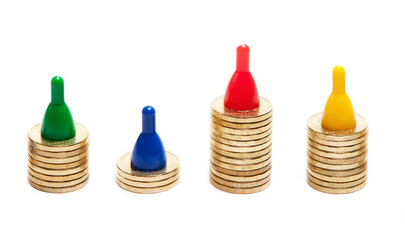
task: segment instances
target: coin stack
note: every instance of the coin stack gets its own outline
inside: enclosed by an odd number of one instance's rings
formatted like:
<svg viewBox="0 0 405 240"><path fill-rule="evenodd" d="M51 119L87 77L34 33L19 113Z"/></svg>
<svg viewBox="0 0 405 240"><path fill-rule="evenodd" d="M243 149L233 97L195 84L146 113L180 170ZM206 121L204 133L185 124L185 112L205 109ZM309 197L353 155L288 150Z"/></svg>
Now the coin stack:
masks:
<svg viewBox="0 0 405 240"><path fill-rule="evenodd" d="M310 186L315 189L322 192L334 194L342 194L355 192L363 188L366 184L367 172L367 145L368 129L366 120L362 117L356 114L356 128L348 131L331 131L322 127L321 122L322 113L311 116L307 123L308 135L308 148L307 153L308 157L307 168L307 181Z"/></svg>
<svg viewBox="0 0 405 240"><path fill-rule="evenodd" d="M75 191L84 187L87 183L89 178L88 165L88 145L89 132L82 124L75 123L76 132L76 136L71 139L63 141L50 141L41 137L41 124L36 125L29 131L28 138L28 179L31 186L41 191L53 193L63 193Z"/></svg>
<svg viewBox="0 0 405 240"><path fill-rule="evenodd" d="M210 180L213 186L223 191L232 193L245 194L253 193L261 191L267 188L270 182L272 163L271 165L272 145L272 105L270 101L261 96L259 108L249 111L235 111L224 107L224 97L218 97L211 103L211 120L210 159L211 163L210 172Z"/></svg>

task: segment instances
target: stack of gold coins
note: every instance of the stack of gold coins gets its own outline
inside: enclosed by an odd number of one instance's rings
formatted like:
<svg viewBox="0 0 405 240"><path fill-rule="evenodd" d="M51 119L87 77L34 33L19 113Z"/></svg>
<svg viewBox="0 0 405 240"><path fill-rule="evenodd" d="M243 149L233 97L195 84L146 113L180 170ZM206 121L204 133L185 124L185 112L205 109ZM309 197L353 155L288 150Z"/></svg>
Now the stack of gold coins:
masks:
<svg viewBox="0 0 405 240"><path fill-rule="evenodd" d="M28 138L28 179L31 186L41 191L53 193L62 193L71 192L83 188L87 183L89 178L88 165L88 145L89 132L82 124L75 123L76 132L76 136L71 139L63 141L50 141L41 137L41 124L36 125L29 131Z"/></svg>
<svg viewBox="0 0 405 240"><path fill-rule="evenodd" d="M131 152L126 153L117 160L117 184L122 188L128 191L139 193L156 193L165 191L170 189L177 185L179 178L179 174L180 162L176 155L170 152L166 151L167 163L165 168L161 170L157 171L148 172L142 171L138 171L131 168Z"/></svg>
<svg viewBox="0 0 405 240"><path fill-rule="evenodd" d="M210 173L210 180L213 186L223 191L232 193L245 194L258 192L267 188L270 182L272 163L271 165L272 145L272 105L270 101L261 96L259 108L249 111L238 111L227 109L224 105L224 97L218 97L211 103L211 131L210 158L211 162Z"/></svg>
<svg viewBox="0 0 405 240"><path fill-rule="evenodd" d="M363 188L366 184L367 172L367 145L368 129L366 120L362 117L356 114L356 128L349 131L332 131L322 128L321 123L322 114L320 113L309 118L307 125L308 133L308 148L307 153L308 157L307 168L307 181L310 186L315 189L322 192L334 194L342 194L355 192Z"/></svg>

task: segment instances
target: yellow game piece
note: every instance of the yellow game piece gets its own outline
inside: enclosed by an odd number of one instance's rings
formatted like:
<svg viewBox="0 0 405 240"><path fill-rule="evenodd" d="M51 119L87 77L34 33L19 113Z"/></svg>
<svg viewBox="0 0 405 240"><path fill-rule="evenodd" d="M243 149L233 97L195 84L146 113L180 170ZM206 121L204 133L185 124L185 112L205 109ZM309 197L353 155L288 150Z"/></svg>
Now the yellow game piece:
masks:
<svg viewBox="0 0 405 240"><path fill-rule="evenodd" d="M353 129L356 127L356 120L354 111L349 97L346 93L345 88L345 71L343 67L338 65L333 70L333 90L327 101L322 117L322 127L329 130L340 131L345 131Z"/></svg>

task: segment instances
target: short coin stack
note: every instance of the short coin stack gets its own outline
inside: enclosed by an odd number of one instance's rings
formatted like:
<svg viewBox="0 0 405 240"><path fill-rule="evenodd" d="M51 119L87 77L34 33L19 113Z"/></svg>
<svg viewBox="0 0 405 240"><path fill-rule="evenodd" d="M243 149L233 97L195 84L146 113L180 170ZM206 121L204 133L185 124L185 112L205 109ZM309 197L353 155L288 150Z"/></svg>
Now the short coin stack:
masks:
<svg viewBox="0 0 405 240"><path fill-rule="evenodd" d="M75 191L84 187L87 183L89 178L88 165L88 145L89 132L82 124L75 123L76 132L76 136L71 139L63 141L49 141L41 137L41 124L36 125L29 131L28 138L28 179L31 186L41 191L53 193L63 193Z"/></svg>
<svg viewBox="0 0 405 240"><path fill-rule="evenodd" d="M128 152L118 159L117 164L117 184L122 188L128 191L139 193L156 193L165 191L170 189L177 185L179 178L179 173L180 163L176 155L166 151L167 163L166 167L162 170L150 172L137 171L131 168L131 157L132 153Z"/></svg>
<svg viewBox="0 0 405 240"><path fill-rule="evenodd" d="M260 101L260 108L249 111L236 111L228 109L224 107L224 97L218 97L211 103L211 131L210 158L211 162L210 173L210 180L213 186L223 191L240 194L246 194L258 192L267 188L270 182L272 163L271 164L272 146L272 106L271 102L261 96Z"/></svg>
<svg viewBox="0 0 405 240"><path fill-rule="evenodd" d="M307 124L308 134L308 148L307 153L308 157L307 170L307 181L310 186L315 189L322 192L334 194L342 194L355 192L363 188L366 184L367 172L367 145L368 129L366 120L362 117L356 114L356 128L349 131L330 131L322 128L321 123L322 114L320 113L313 116L309 119Z"/></svg>

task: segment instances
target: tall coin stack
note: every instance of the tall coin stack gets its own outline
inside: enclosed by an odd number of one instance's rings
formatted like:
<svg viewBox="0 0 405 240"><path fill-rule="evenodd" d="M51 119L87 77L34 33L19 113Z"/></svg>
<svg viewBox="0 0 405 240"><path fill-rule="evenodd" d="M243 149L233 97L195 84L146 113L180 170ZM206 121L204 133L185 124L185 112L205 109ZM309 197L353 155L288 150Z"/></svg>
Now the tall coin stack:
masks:
<svg viewBox="0 0 405 240"><path fill-rule="evenodd" d="M252 111L234 111L224 107L224 97L218 97L211 103L211 130L210 159L211 163L210 172L210 180L213 186L223 191L234 193L245 194L258 192L267 188L270 182L271 175L272 135L272 104L266 98L260 97L260 107Z"/></svg>

